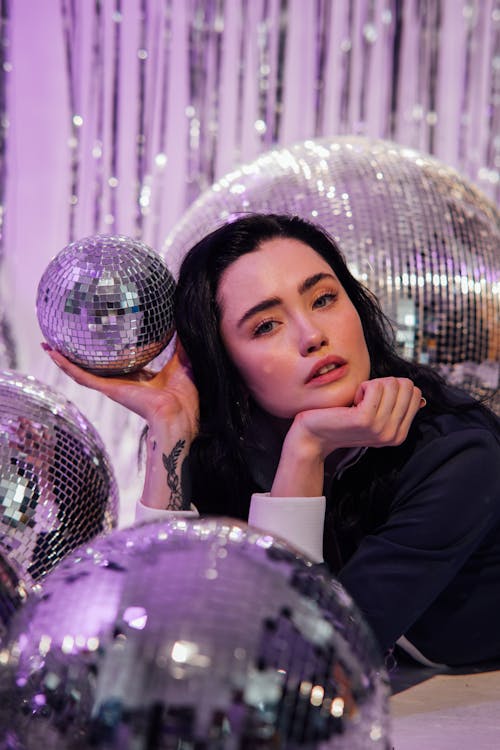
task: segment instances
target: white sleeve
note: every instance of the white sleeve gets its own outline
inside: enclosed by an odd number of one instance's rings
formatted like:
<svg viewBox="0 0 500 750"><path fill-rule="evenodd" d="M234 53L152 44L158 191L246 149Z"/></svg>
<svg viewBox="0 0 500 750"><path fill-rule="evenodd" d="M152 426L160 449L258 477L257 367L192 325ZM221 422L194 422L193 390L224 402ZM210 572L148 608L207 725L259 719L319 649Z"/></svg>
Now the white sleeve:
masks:
<svg viewBox="0 0 500 750"><path fill-rule="evenodd" d="M164 509L152 508L142 504L139 499L136 505L135 520L136 523L145 521L164 520L168 518L175 518L182 517L195 518L199 516L198 510L191 503L190 510L185 510L175 511Z"/></svg>
<svg viewBox="0 0 500 750"><path fill-rule="evenodd" d="M290 544L315 563L323 562L323 533L326 501L324 496L318 497L272 497L267 493L253 493L251 500L249 518L249 524L269 533L274 534Z"/></svg>

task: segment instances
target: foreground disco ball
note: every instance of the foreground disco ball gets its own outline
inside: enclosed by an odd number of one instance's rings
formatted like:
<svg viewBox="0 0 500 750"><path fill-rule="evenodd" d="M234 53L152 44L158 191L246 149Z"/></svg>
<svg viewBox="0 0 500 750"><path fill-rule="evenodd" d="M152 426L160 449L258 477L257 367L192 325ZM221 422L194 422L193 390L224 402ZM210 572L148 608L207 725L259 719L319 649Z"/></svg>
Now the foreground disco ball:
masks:
<svg viewBox="0 0 500 750"><path fill-rule="evenodd" d="M34 594L15 616L3 652L4 668L0 675L0 747L33 750L48 746L52 750L131 750L135 748L167 748L189 750L339 750L388 749L388 680L372 635L340 584L271 537L230 519L182 520L175 519L114 532L66 558L44 581L44 597Z"/></svg>
<svg viewBox="0 0 500 750"><path fill-rule="evenodd" d="M174 280L161 257L142 242L123 236L96 235L69 244L51 261L40 280L37 296L37 311L40 328L49 343L72 361L87 369L100 374L108 375L132 372L141 368L159 354L171 339L173 332L173 306Z"/></svg>
<svg viewBox="0 0 500 750"><path fill-rule="evenodd" d="M437 366L455 382L480 396L493 394L499 383L500 335L500 217L497 209L478 189L452 169L422 153L388 142L348 136L320 139L270 151L219 180L191 206L166 240L165 250L172 268L178 265L187 250L206 233L243 212L292 213L320 224L337 240L354 275L363 282L381 299L382 307L396 325L398 349L405 358Z"/></svg>
<svg viewBox="0 0 500 750"><path fill-rule="evenodd" d="M24 580L22 569L13 560L9 561L4 553L0 552L0 647L5 637L9 624L13 615L25 602L30 591Z"/></svg>
<svg viewBox="0 0 500 750"><path fill-rule="evenodd" d="M39 579L71 550L103 531L111 529L117 521L118 497L115 480L103 444L92 426L71 403L35 378L4 369L0 374L0 552L22 569L27 584Z"/></svg>

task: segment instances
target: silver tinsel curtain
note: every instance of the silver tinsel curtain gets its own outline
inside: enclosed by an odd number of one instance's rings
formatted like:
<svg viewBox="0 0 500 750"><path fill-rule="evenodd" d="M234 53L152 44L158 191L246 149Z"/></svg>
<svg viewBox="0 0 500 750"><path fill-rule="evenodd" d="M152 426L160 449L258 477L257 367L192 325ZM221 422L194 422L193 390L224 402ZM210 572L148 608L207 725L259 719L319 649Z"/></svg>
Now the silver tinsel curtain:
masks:
<svg viewBox="0 0 500 750"><path fill-rule="evenodd" d="M177 218L213 180L272 146L325 135L355 134L384 138L434 154L475 182L492 198L500 197L500 6L492 0L236 0L98 0L92 4L61 0L68 90L68 124L71 134L68 156L70 200L68 237L100 230L133 232L158 247Z"/></svg>

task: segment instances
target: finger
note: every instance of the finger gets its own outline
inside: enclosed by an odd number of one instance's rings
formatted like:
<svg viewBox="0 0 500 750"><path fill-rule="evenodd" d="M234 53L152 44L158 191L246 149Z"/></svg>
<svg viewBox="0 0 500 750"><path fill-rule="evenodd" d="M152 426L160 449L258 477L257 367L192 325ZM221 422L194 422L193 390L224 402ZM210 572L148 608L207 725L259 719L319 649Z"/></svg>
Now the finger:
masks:
<svg viewBox="0 0 500 750"><path fill-rule="evenodd" d="M99 378L77 366L55 349L49 348L46 345L42 347L47 353L53 362L66 374L78 383L92 388L96 386L96 382Z"/></svg>
<svg viewBox="0 0 500 750"><path fill-rule="evenodd" d="M404 378L397 378L397 384L398 388L397 395L391 414L388 419L387 432L387 436L397 444L405 438L415 414L415 408L418 408L421 393L411 380Z"/></svg>
<svg viewBox="0 0 500 750"><path fill-rule="evenodd" d="M354 406L358 406L362 401L364 397L366 388L366 382L363 382L358 385L354 398L353 403Z"/></svg>
<svg viewBox="0 0 500 750"><path fill-rule="evenodd" d="M394 422L394 411L397 401L399 390L399 384L397 378L380 378L371 381L367 384L364 401L369 409L367 412L374 433L381 436L388 432L390 427L389 421Z"/></svg>
<svg viewBox="0 0 500 750"><path fill-rule="evenodd" d="M382 395L374 422L373 426L382 443L386 445L397 444L399 440L399 436L401 425L405 419L413 397L414 387L413 383L409 379L403 378L391 378L383 378L381 382L383 390Z"/></svg>
<svg viewBox="0 0 500 750"><path fill-rule="evenodd" d="M397 392L396 401L394 405L393 412L401 421L405 416L414 396L415 391L415 387L412 381L406 378L396 378L397 386Z"/></svg>
<svg viewBox="0 0 500 750"><path fill-rule="evenodd" d="M385 420L390 419L394 414L395 410L397 410L398 402L404 401L404 396L399 379L397 378L389 377L381 380L383 389L377 413L377 416ZM399 408L401 408L401 403L399 403Z"/></svg>
<svg viewBox="0 0 500 750"><path fill-rule="evenodd" d="M115 400L117 389L121 390L124 381L118 378L105 377L96 375L80 367L71 361L55 349L43 347L54 363L67 375L78 384L88 388L102 393Z"/></svg>
<svg viewBox="0 0 500 750"><path fill-rule="evenodd" d="M355 400L361 394L361 399L354 405L369 413L372 417L378 410L383 393L382 379L372 379L374 380L364 381L359 385L355 396Z"/></svg>
<svg viewBox="0 0 500 750"><path fill-rule="evenodd" d="M400 424L398 432L396 436L396 440L400 445L406 438L416 415L422 407L422 396L421 391L418 387L414 386L406 412Z"/></svg>

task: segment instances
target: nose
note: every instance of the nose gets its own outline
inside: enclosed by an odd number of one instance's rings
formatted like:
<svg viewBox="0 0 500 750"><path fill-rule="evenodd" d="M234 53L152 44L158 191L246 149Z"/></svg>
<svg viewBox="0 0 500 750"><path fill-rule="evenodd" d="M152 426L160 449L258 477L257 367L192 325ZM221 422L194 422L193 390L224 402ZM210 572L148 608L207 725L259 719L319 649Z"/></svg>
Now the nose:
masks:
<svg viewBox="0 0 500 750"><path fill-rule="evenodd" d="M310 321L303 323L301 330L300 343L300 352L302 356L306 356L320 350L322 348L328 344L328 338L324 331L316 324Z"/></svg>

